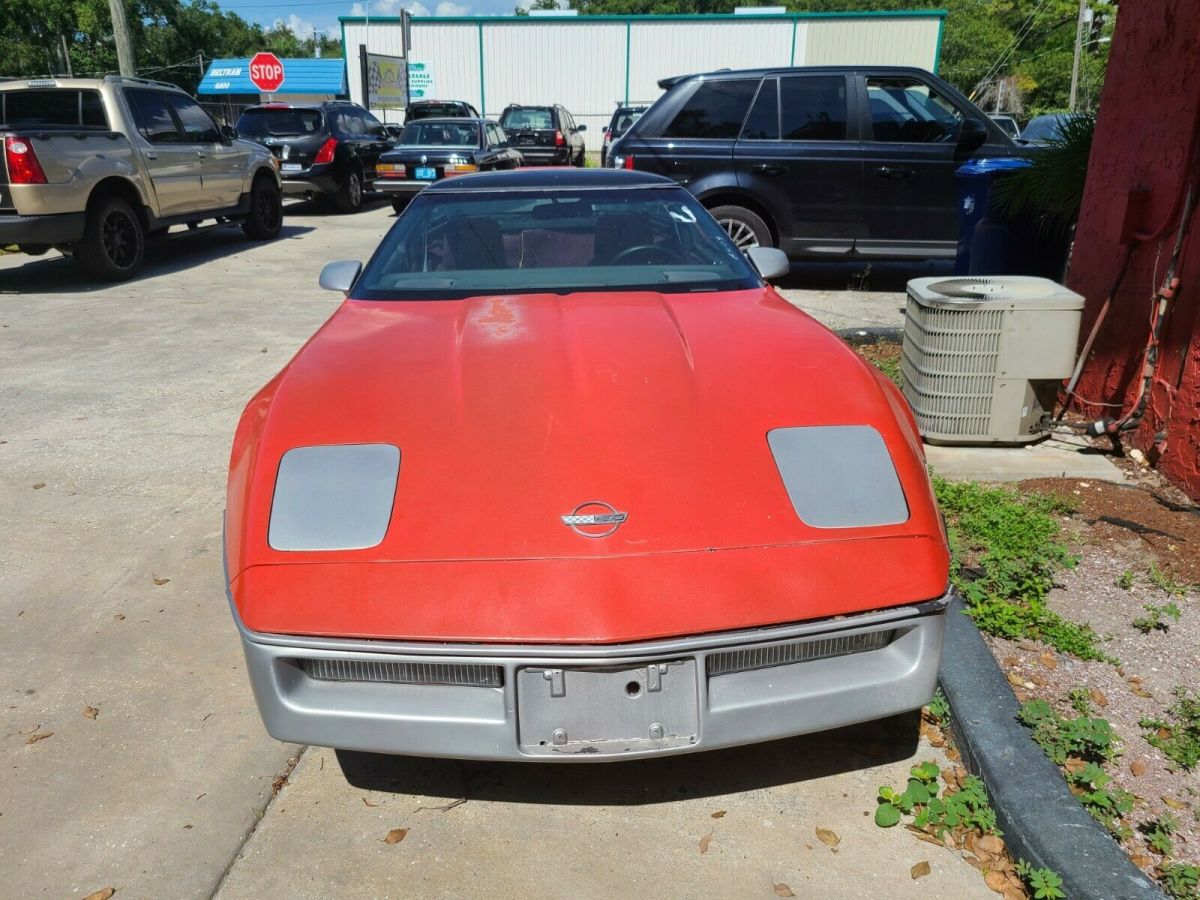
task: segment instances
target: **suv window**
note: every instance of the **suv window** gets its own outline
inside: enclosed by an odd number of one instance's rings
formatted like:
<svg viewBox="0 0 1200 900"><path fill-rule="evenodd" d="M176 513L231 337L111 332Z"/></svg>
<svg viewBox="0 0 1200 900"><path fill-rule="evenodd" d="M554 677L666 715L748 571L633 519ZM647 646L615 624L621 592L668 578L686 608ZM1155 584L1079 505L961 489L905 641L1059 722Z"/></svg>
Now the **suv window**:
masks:
<svg viewBox="0 0 1200 900"><path fill-rule="evenodd" d="M802 76L781 78L781 127L783 140L844 140L846 136L847 109L846 80L843 76Z"/></svg>
<svg viewBox="0 0 1200 900"><path fill-rule="evenodd" d="M168 95L161 91L141 89L130 89L125 92L130 104L132 114L139 133L151 143L178 143L183 140L168 104Z"/></svg>
<svg viewBox="0 0 1200 900"><path fill-rule="evenodd" d="M764 80L741 134L742 140L774 140L779 138L779 118L778 81L772 77Z"/></svg>
<svg viewBox="0 0 1200 900"><path fill-rule="evenodd" d="M350 136L356 136L365 134L364 124L357 110L349 109L343 109L338 114L338 119L343 133Z"/></svg>
<svg viewBox="0 0 1200 900"><path fill-rule="evenodd" d="M488 136L488 141L491 146L500 146L506 143L506 139L503 133L499 127L489 123L486 127Z"/></svg>
<svg viewBox="0 0 1200 900"><path fill-rule="evenodd" d="M220 133L212 120L197 103L185 95L172 93L166 95L182 125L186 143L218 143L222 140Z"/></svg>
<svg viewBox="0 0 1200 900"><path fill-rule="evenodd" d="M92 127L107 129L108 125L99 92L93 90L41 89L31 89L0 92L0 122L13 126L69 126Z"/></svg>
<svg viewBox="0 0 1200 900"><path fill-rule="evenodd" d="M359 113L363 126L367 134L378 136L384 128L383 124L369 112L365 110Z"/></svg>
<svg viewBox="0 0 1200 900"><path fill-rule="evenodd" d="M507 108L502 115L500 124L504 129L551 130L555 128L551 109L545 108Z"/></svg>
<svg viewBox="0 0 1200 900"><path fill-rule="evenodd" d="M951 143L957 139L963 116L955 106L925 84L915 79L903 78L867 78L867 89L874 141L884 142L935 143Z"/></svg>
<svg viewBox="0 0 1200 900"><path fill-rule="evenodd" d="M663 137L686 138L732 139L737 137L750 104L759 84L759 79L702 82L663 133Z"/></svg>
<svg viewBox="0 0 1200 900"><path fill-rule="evenodd" d="M321 130L323 126L322 113L316 109L302 108L252 108L245 111L239 119L236 128L239 134L251 137L305 135L313 134Z"/></svg>

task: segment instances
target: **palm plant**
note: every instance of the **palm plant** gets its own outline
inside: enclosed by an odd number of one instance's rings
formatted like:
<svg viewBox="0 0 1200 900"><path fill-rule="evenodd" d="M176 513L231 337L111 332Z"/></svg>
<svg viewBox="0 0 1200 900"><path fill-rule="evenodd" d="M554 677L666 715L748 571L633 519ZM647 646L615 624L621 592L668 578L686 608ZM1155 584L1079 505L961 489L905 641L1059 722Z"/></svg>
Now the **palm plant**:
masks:
<svg viewBox="0 0 1200 900"><path fill-rule="evenodd" d="M1058 135L1035 153L1029 167L1016 170L1001 180L997 187L1000 206L1009 217L1029 216L1037 220L1042 231L1052 236L1061 236L1069 232L1077 221L1084 192L1089 157L1095 126L1095 116L1090 113L1080 113L1064 118Z"/></svg>

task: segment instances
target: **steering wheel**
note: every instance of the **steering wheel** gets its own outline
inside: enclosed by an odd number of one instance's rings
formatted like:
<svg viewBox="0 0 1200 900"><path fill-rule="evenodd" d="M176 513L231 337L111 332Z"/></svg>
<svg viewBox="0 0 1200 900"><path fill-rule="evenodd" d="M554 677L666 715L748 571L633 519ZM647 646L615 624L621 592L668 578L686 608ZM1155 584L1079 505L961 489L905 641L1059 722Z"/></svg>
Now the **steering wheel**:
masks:
<svg viewBox="0 0 1200 900"><path fill-rule="evenodd" d="M617 253L609 260L608 265L615 265L623 263L630 264L637 264L626 257L632 257L639 253L651 257L658 256L657 260L650 258L642 260L642 264L650 264L656 261L663 263L669 263L671 259L669 254L662 248L656 245L644 244L627 248Z"/></svg>

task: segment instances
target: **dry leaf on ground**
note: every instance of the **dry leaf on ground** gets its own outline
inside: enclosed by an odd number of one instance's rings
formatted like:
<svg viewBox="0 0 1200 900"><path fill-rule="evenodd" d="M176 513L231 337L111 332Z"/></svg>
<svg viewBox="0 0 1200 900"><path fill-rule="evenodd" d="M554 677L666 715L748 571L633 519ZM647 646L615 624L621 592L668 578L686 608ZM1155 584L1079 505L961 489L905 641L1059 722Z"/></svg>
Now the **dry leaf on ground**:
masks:
<svg viewBox="0 0 1200 900"><path fill-rule="evenodd" d="M164 585L170 581L170 579L165 577L153 576L152 580L156 586L160 586Z"/></svg>
<svg viewBox="0 0 1200 900"><path fill-rule="evenodd" d="M986 872L984 877L985 883L989 889L997 893L1003 893L1008 886L1008 879L1005 873L1000 871L993 870Z"/></svg>
<svg viewBox="0 0 1200 900"><path fill-rule="evenodd" d="M382 804L373 803L368 800L364 795L361 799L365 806L373 808L380 806Z"/></svg>
<svg viewBox="0 0 1200 900"><path fill-rule="evenodd" d="M913 880L929 875L931 871L931 867L929 861L922 861L910 867L910 875Z"/></svg>
<svg viewBox="0 0 1200 900"><path fill-rule="evenodd" d="M703 836L698 843L699 851L702 855L707 852L712 839L713 834L712 830Z"/></svg>
<svg viewBox="0 0 1200 900"><path fill-rule="evenodd" d="M1187 808L1187 803L1165 794L1161 799L1169 808L1176 810L1182 810Z"/></svg>
<svg viewBox="0 0 1200 900"><path fill-rule="evenodd" d="M116 892L114 887L107 887L90 894L83 898L83 900L109 900Z"/></svg>
<svg viewBox="0 0 1200 900"><path fill-rule="evenodd" d="M1139 758L1132 761L1130 765L1130 772L1135 776L1142 776L1147 770L1147 765L1144 759Z"/></svg>
<svg viewBox="0 0 1200 900"><path fill-rule="evenodd" d="M86 704L82 711L84 717L94 720L97 718L99 711L96 707Z"/></svg>
<svg viewBox="0 0 1200 900"><path fill-rule="evenodd" d="M993 855L999 855L1003 853L1004 849L1004 843L1000 838L993 834L986 834L976 839L975 845L978 849Z"/></svg>
<svg viewBox="0 0 1200 900"><path fill-rule="evenodd" d="M777 897L788 898L796 897L790 886L785 883L775 883L773 886L774 893Z"/></svg>
<svg viewBox="0 0 1200 900"><path fill-rule="evenodd" d="M1038 658L1041 665L1046 669L1053 670L1057 668L1057 660L1053 653L1049 651L1044 651Z"/></svg>
<svg viewBox="0 0 1200 900"><path fill-rule="evenodd" d="M719 810L712 813L710 818L717 819L723 818L726 814L726 810Z"/></svg>
<svg viewBox="0 0 1200 900"><path fill-rule="evenodd" d="M392 845L396 844L404 840L408 833L409 828L394 828L388 832L383 840L384 844Z"/></svg>
<svg viewBox="0 0 1200 900"><path fill-rule="evenodd" d="M821 827L815 829L816 835L821 842L831 847L836 847L840 842L840 838L838 834L832 830Z"/></svg>
<svg viewBox="0 0 1200 900"><path fill-rule="evenodd" d="M47 486L45 482L38 482L32 485L33 489L39 490Z"/></svg>
<svg viewBox="0 0 1200 900"><path fill-rule="evenodd" d="M51 732L42 732L38 731L30 735L26 739L26 744L28 745L33 744L50 737L55 733Z"/></svg>
<svg viewBox="0 0 1200 900"><path fill-rule="evenodd" d="M1108 704L1108 700L1105 694L1095 687L1089 689L1088 694L1090 700L1098 707L1106 707Z"/></svg>

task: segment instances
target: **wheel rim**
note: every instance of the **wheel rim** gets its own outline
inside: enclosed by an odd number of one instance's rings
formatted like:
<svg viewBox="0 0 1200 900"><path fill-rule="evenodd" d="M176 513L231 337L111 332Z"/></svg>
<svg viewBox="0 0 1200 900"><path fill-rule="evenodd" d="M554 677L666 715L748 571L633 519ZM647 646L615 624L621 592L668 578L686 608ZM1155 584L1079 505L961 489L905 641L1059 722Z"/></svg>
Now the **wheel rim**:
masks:
<svg viewBox="0 0 1200 900"><path fill-rule="evenodd" d="M739 220L730 218L719 219L719 223L733 241L739 250L747 250L761 245L755 233L747 224Z"/></svg>
<svg viewBox="0 0 1200 900"><path fill-rule="evenodd" d="M260 225L265 230L271 231L278 225L280 212L274 197L269 191L265 190L259 192L257 208L257 214Z"/></svg>
<svg viewBox="0 0 1200 900"><path fill-rule="evenodd" d="M352 206L356 207L361 204L362 192L361 183L359 178L356 173L351 173L349 180L349 196Z"/></svg>
<svg viewBox="0 0 1200 900"><path fill-rule="evenodd" d="M107 257L114 266L124 269L132 266L137 258L138 243L135 223L125 213L113 211L105 217L102 226L102 242Z"/></svg>

